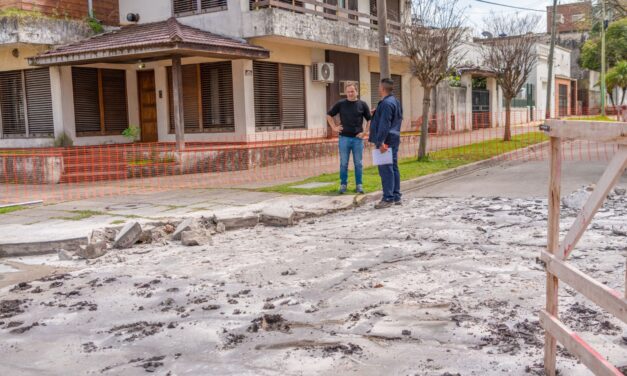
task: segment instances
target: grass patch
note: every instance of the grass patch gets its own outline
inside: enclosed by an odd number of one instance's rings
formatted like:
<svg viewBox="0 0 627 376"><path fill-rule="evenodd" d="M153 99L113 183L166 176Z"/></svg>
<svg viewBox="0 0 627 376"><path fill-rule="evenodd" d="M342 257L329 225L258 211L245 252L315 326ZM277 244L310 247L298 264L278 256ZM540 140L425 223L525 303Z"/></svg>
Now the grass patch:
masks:
<svg viewBox="0 0 627 376"><path fill-rule="evenodd" d="M613 118L608 116L596 115L598 116L586 117L570 117L566 120L579 120L594 121L613 122L617 122L616 118Z"/></svg>
<svg viewBox="0 0 627 376"><path fill-rule="evenodd" d="M116 225L123 224L127 221L123 220L115 220L110 223L112 225Z"/></svg>
<svg viewBox="0 0 627 376"><path fill-rule="evenodd" d="M548 140L547 136L542 132L531 132L525 134L513 136L511 141L505 142L500 139L495 139L469 145L440 150L429 154L429 159L422 161L417 161L415 157L399 160L399 168L402 180L408 180L454 168L474 162L486 159ZM315 195L336 195L339 187L339 173L333 173L316 176L297 182L258 189L267 192L292 193ZM363 178L364 191L371 192L381 190L381 185L377 167L369 167L364 169ZM308 189L292 188L294 186L313 182L332 182L337 184ZM354 174L349 172L349 189L354 189Z"/></svg>
<svg viewBox="0 0 627 376"><path fill-rule="evenodd" d="M175 163L176 159L173 157L164 157L166 158L154 159L140 159L128 161L127 164L130 166L143 166L156 164L160 164Z"/></svg>
<svg viewBox="0 0 627 376"><path fill-rule="evenodd" d="M62 217L54 217L54 219L61 219L71 221L78 221L90 218L91 217L99 215L107 215L107 213L99 211L87 210L76 210L72 211L68 212L75 215L72 216Z"/></svg>
<svg viewBox="0 0 627 376"><path fill-rule="evenodd" d="M21 205L14 205L16 206L12 206L4 207L0 208L0 215L14 212L26 209L26 207Z"/></svg>

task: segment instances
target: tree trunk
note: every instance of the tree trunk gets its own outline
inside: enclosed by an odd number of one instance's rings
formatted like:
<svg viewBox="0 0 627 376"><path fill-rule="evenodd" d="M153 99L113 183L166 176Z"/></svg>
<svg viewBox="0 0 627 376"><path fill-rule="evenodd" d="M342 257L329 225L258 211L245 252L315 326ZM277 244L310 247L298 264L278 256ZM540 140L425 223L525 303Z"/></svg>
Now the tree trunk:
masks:
<svg viewBox="0 0 627 376"><path fill-rule="evenodd" d="M505 120L504 141L511 141L511 103L512 99L510 98L506 98L506 103Z"/></svg>
<svg viewBox="0 0 627 376"><path fill-rule="evenodd" d="M418 153L418 160L423 160L426 156L428 131L429 125L429 117L430 111L431 95L432 89L427 87L423 87L423 101L422 120L420 137Z"/></svg>

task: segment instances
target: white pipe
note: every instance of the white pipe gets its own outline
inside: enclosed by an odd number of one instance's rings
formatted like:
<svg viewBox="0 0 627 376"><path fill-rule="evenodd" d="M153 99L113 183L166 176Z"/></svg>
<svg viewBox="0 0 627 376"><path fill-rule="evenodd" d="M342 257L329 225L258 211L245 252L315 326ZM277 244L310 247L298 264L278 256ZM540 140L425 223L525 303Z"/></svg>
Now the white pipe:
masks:
<svg viewBox="0 0 627 376"><path fill-rule="evenodd" d="M88 14L90 18L92 18L94 17L93 6L93 0L88 0Z"/></svg>

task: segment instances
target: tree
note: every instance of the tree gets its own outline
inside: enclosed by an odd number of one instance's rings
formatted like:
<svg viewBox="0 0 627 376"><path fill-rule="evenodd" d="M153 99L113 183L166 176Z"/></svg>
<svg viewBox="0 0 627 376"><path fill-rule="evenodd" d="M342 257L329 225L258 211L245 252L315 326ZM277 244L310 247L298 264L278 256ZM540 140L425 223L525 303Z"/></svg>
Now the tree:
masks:
<svg viewBox="0 0 627 376"><path fill-rule="evenodd" d="M412 74L420 81L423 91L423 106L418 158L420 160L426 157L428 130L431 102L431 93L436 86L450 75L450 68L456 66L459 61L457 50L463 43L463 9L458 5L460 0L413 0L408 3L410 9L404 15L404 20L399 38L401 51L410 61L410 67Z"/></svg>
<svg viewBox="0 0 627 376"><path fill-rule="evenodd" d="M536 44L540 37L533 32L539 21L539 16L529 14L524 16L519 15L507 16L491 13L484 21L487 31L496 37L481 41L482 45L481 51L485 67L495 73L497 83L501 88L505 102L506 112L504 141L511 141L511 103L527 80L537 61Z"/></svg>
<svg viewBox="0 0 627 376"><path fill-rule="evenodd" d="M609 67L613 67L620 61L627 60L627 17L611 23L610 23L605 33L606 45L606 60ZM581 53L579 61L580 66L591 70L600 71L601 67L601 42L599 33L594 33L592 37L581 46Z"/></svg>
<svg viewBox="0 0 627 376"><path fill-rule="evenodd" d="M607 72L606 77L606 90L614 107L621 106L624 102L625 97L627 90L627 60L625 60L620 62L614 67ZM614 99L614 93L616 89L619 89L621 93L620 96L620 101L618 101L619 98Z"/></svg>

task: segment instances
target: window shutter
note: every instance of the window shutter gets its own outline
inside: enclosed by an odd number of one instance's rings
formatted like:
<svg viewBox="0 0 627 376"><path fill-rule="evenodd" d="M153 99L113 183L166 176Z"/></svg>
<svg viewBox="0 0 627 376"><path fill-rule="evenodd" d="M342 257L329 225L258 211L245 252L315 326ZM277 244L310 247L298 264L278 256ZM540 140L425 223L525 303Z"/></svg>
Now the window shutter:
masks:
<svg viewBox="0 0 627 376"><path fill-rule="evenodd" d="M283 128L305 128L305 95L304 72L304 67L299 65L281 64L281 106L282 124Z"/></svg>
<svg viewBox="0 0 627 376"><path fill-rule="evenodd" d="M8 71L6 72L0 72L0 112L2 119L2 133L6 136L26 136L25 119L23 93L22 76L21 71Z"/></svg>
<svg viewBox="0 0 627 376"><path fill-rule="evenodd" d="M197 133L201 130L199 124L200 119L199 114L199 94L197 64L187 65L182 66L183 98L183 105L184 117L183 121L185 133ZM173 97L173 89L172 68L168 66L168 79L169 85L168 89L170 116L170 132L175 132Z"/></svg>
<svg viewBox="0 0 627 376"><path fill-rule="evenodd" d="M274 63L254 61L253 66L254 90L256 128L275 129L280 129L281 122L280 115L279 92L279 71L278 64Z"/></svg>
<svg viewBox="0 0 627 376"><path fill-rule="evenodd" d="M98 69L92 68L72 67L73 92L75 120L75 128L77 133L101 133L98 73Z"/></svg>
<svg viewBox="0 0 627 376"><path fill-rule="evenodd" d="M54 134L51 87L49 69L45 68L42 69L24 70L26 93L28 121L29 135L49 136Z"/></svg>
<svg viewBox="0 0 627 376"><path fill-rule="evenodd" d="M216 8L226 8L227 6L227 0L201 0L201 10L206 10Z"/></svg>
<svg viewBox="0 0 627 376"><path fill-rule="evenodd" d="M104 102L104 113L105 131L109 133L120 134L129 126L128 121L127 93L126 88L126 71L115 69L102 69L102 90Z"/></svg>
<svg viewBox="0 0 627 376"><path fill-rule="evenodd" d="M174 14L178 14L182 13L193 12L197 10L197 0L173 0L173 10Z"/></svg>
<svg viewBox="0 0 627 376"><path fill-rule="evenodd" d="M201 88L203 123L203 130L228 131L234 131L234 109L232 72L231 61L223 62L202 64L200 68L201 72Z"/></svg>

